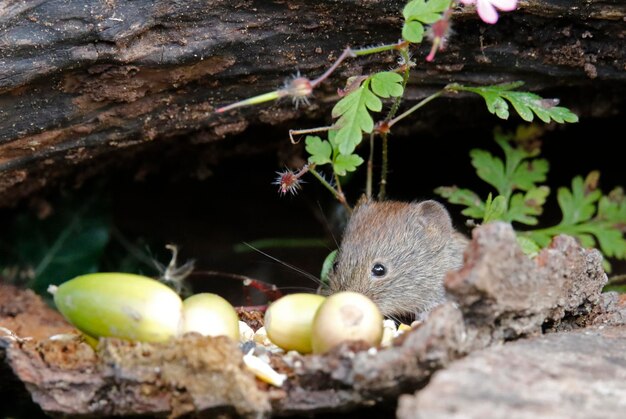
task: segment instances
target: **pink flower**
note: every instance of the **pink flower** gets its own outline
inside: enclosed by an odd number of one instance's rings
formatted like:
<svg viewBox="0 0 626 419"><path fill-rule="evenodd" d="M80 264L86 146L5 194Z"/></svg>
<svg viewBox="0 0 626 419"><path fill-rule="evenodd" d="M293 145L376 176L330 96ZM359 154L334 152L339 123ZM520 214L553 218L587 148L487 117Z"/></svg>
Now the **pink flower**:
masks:
<svg viewBox="0 0 626 419"><path fill-rule="evenodd" d="M426 58L426 61L431 62L434 60L437 50L444 50L446 46L448 38L451 32L450 25L450 9L448 9L441 19L431 25L428 31L428 37L432 42L432 47L430 52Z"/></svg>
<svg viewBox="0 0 626 419"><path fill-rule="evenodd" d="M459 0L464 4L476 4L478 14L483 21L487 23L494 24L498 21L498 13L496 9L504 11L511 11L516 9L517 4L517 0Z"/></svg>

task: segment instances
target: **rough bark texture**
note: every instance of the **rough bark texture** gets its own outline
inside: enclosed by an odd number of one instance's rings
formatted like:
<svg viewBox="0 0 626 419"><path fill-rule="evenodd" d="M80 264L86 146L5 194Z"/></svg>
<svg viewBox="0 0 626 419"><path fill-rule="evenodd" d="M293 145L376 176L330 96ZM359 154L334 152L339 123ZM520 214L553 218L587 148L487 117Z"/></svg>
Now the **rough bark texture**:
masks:
<svg viewBox="0 0 626 419"><path fill-rule="evenodd" d="M290 377L282 388L273 388L256 381L243 367L239 350L229 339L190 336L165 344L142 344L103 339L97 355L89 346L74 339L64 340L36 339L23 342L9 337L0 339L0 350L6 358L7 373L23 382L35 401L49 414L73 417L136 413L178 416L192 412L208 414L224 413L248 416L307 414L393 403L401 394L412 392L426 385L432 374L472 352L491 354L506 358L507 348L512 348L513 359L521 365L537 363L537 351L524 358L524 346L500 345L505 342L533 336L526 347L545 347L557 357L585 360L581 356L608 359L614 352L616 363L624 360L626 301L618 299L616 294L600 294L606 280L599 251L582 249L573 238L560 236L533 261L525 257L519 248L510 225L496 223L477 228L467 253L465 267L447 277L446 287L454 300L437 308L424 323L385 349L368 349L357 343L343 344L324 356L276 355L271 357L272 364ZM606 361L598 360L598 371L587 367L589 376L600 381L606 375L605 394L623 394L622 370L606 371ZM537 411L532 401L541 395L531 392L517 397L530 403L513 405L521 414ZM507 386L489 387L494 404L500 399L516 401ZM574 367L565 361L545 366L548 371L566 376ZM532 384L536 376L533 369L520 368L516 380ZM578 401L556 391L554 402L574 409ZM502 357L502 377L492 378L495 383L504 382L513 376ZM416 400L404 399L400 412L411 417ZM447 409L447 405L424 402L429 409ZM477 387L481 383L461 382L459 389ZM579 346L568 349L567 343L580 342ZM499 347L491 352L480 352L490 346ZM580 329L599 326L608 327L603 333L598 328ZM433 392L445 391L436 386ZM479 381L486 381L476 372Z"/></svg>
<svg viewBox="0 0 626 419"><path fill-rule="evenodd" d="M626 325L613 327L604 326L528 339L476 352L435 374L429 384L414 396L401 396L397 417L403 419L427 418L431 419L470 418L547 418L556 419L593 418L614 419L623 418L626 407Z"/></svg>
<svg viewBox="0 0 626 419"><path fill-rule="evenodd" d="M162 1L104 2L96 0L28 0L0 4L0 206L9 205L63 175L81 170L83 177L99 172L121 157L141 153L149 142L165 146L176 136L176 147L212 142L256 124L278 125L295 118L324 116L343 77L388 67L396 59L389 53L373 60L351 60L339 70L334 80L315 94L314 105L304 111L295 111L289 102L216 116L213 107L273 89L297 69L310 77L317 76L335 60L346 45L359 46L397 41L401 29L400 11L403 0L283 1ZM406 95L410 102L449 82L486 83L524 79L532 90L556 89L566 104L584 117L613 115L623 110L625 92L624 27L625 4L619 1L590 0L574 7L567 0L520 1L519 11L502 16L500 25L481 25L472 10L458 11L449 49L429 65L422 60L430 46L424 43L415 55L418 64ZM467 123L477 117L474 102L459 111L456 120ZM438 124L444 116L428 118L426 124Z"/></svg>
<svg viewBox="0 0 626 419"><path fill-rule="evenodd" d="M137 414L178 417L189 413L216 414L220 413L254 417L268 413L270 406L267 394L257 387L254 376L244 368L240 349L227 338L208 338L196 336L187 336L169 344L155 345L109 340L101 346L97 354L86 344L76 340L32 342L21 343L19 352L9 350L7 357L15 373L25 384L35 402L51 415L106 417L115 415L126 416Z"/></svg>

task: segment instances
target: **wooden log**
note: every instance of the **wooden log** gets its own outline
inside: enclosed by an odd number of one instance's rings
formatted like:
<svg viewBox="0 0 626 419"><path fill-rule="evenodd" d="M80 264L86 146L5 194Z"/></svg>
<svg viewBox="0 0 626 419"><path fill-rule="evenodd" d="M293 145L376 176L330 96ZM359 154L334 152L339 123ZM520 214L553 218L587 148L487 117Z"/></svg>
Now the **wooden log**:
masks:
<svg viewBox="0 0 626 419"><path fill-rule="evenodd" d="M26 301L34 300L32 293L21 294L4 286L6 299L0 298L0 323L9 325L22 336L0 334L0 383L22 381L34 401L48 414L66 417L102 417L138 414L176 417L188 415L215 415L222 412L248 417L303 415L387 406L394 403L401 394L412 393L423 387L435 372L447 368L468 354L475 359L488 347L506 363L504 342L534 340L509 347L519 363L532 364L538 353L524 360L519 348L549 346L555 358L583 355L603 359L599 349L608 345L607 350L620 363L624 358L626 304L613 293L600 294L606 278L598 251L582 248L572 237L560 236L533 261L520 250L511 227L503 223L492 223L477 228L466 253L466 264L461 270L448 273L445 284L452 300L435 309L423 323L386 348L369 348L359 342L344 343L324 355L274 354L269 358L273 366L289 377L280 389L257 381L244 366L238 344L225 337L214 338L189 335L164 343L154 344L107 339L101 340L97 351L75 339L45 339L45 321L58 316L40 302L32 301L22 310L11 303L15 300ZM601 361L590 375L598 382L607 377L606 395L624 391L623 380L614 379L624 370L608 370ZM405 417L415 417L411 406L421 402L434 411L443 407L435 402L443 385L425 393L430 395L426 402L412 398L406 401ZM485 386L495 400L520 400L505 386ZM579 404L561 390L556 404L572 412ZM541 397L530 388L526 394L527 405L513 407L532 413L534 397ZM562 371L571 374L571 363L555 363L550 365L555 377ZM494 383L507 382L507 367L501 367L492 378ZM477 409L475 400L459 398L473 409ZM50 332L55 333L61 325L53 323ZM564 357L568 342L575 345ZM30 319L26 325L12 319ZM0 386L0 393L15 390ZM623 398L617 398L616 405L623 405ZM462 412L465 407L454 404Z"/></svg>
<svg viewBox="0 0 626 419"><path fill-rule="evenodd" d="M280 125L298 118L316 118L326 115L346 77L387 68L397 59L393 54L349 61L314 95L312 107L296 111L288 101L220 115L213 113L215 107L276 88L297 71L314 78L331 65L345 47L395 42L400 36L402 0L323 0L316 2L293 0L267 2L214 0L106 2L95 0L29 0L0 3L0 206L10 205L55 179L80 170L98 173L122 156L142 152L149 144L166 145L174 136L181 145L211 142L243 131L252 124ZM625 3L617 1L590 0L577 5L561 0L519 1L519 11L503 14L497 26L481 23L471 8L456 10L454 32L447 51L440 53L432 64L423 60L430 47L427 42L415 49L416 66L407 93L409 103L452 81L479 84L523 79L533 91L557 92L567 98L566 104L584 117L607 116L623 110L626 87L624 28ZM467 123L475 118L474 101L458 112L468 114ZM442 118L431 118L426 124L439 124Z"/></svg>

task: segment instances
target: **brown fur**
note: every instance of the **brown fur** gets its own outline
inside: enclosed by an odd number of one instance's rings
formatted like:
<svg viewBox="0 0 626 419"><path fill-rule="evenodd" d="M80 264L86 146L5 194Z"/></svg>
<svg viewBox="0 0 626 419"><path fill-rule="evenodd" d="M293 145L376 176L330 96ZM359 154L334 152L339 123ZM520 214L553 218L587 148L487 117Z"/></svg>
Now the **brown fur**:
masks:
<svg viewBox="0 0 626 419"><path fill-rule="evenodd" d="M463 260L463 251L469 240L454 229L448 211L438 202L431 200L417 203L362 201L357 205L346 228L333 270L329 276L330 293L348 290L359 292L371 298L379 307L384 315L413 315L421 317L434 307L443 302L445 298L443 279L446 272L461 267ZM372 267L377 263L384 265L387 271L383 277L372 276Z"/></svg>

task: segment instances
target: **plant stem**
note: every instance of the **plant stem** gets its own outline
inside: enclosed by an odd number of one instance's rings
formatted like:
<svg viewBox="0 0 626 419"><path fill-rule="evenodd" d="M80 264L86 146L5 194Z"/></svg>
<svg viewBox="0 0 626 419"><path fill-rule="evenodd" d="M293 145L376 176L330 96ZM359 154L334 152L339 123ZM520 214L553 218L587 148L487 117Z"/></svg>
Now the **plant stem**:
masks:
<svg viewBox="0 0 626 419"><path fill-rule="evenodd" d="M344 194L337 189L334 188L318 171L311 167L309 167L309 172L315 176L322 184L325 187L330 191L333 195L347 210L350 214L352 212L352 208L348 204Z"/></svg>
<svg viewBox="0 0 626 419"><path fill-rule="evenodd" d="M404 62L404 66L402 86L402 91L404 92L407 85L410 73L410 69L411 65L409 64L410 60L407 48L399 49L401 55ZM394 117L398 110L402 100L403 96L402 95L395 98L391 108L385 119L386 122L389 122Z"/></svg>
<svg viewBox="0 0 626 419"><path fill-rule="evenodd" d="M565 225L559 224L554 226L543 228L535 229L527 231L522 232L522 234L531 237L535 234L542 234L551 236L555 236L561 234L567 234L571 235L580 234L593 234L593 229L589 229L589 224L577 224Z"/></svg>
<svg viewBox="0 0 626 419"><path fill-rule="evenodd" d="M314 133L321 132L329 131L333 127L331 126L326 126L324 127L318 127L307 129L296 129L298 130L290 129L289 132L289 137L292 144L296 144L299 143L299 139L297 142L293 137L294 134L297 135Z"/></svg>
<svg viewBox="0 0 626 419"><path fill-rule="evenodd" d="M408 48L409 43L405 41L400 41L393 44L389 44L373 47L368 47L355 50L351 50L355 56L361 56L373 54L393 50L399 50Z"/></svg>
<svg viewBox="0 0 626 419"><path fill-rule="evenodd" d="M386 195L386 190L388 167L388 131L381 133L382 143L382 159L381 178L379 187L378 200L384 200ZM370 159L368 162L368 174L366 187L367 197L371 199L372 189L373 151L374 147L374 132L370 136ZM410 73L410 58L408 52L407 47L398 48L402 57L404 62L404 66L402 86L403 93L407 85ZM388 124L388 128L390 128L390 122L397 112L401 103L403 95L402 95L395 98L391 108L384 120L384 122Z"/></svg>
<svg viewBox="0 0 626 419"><path fill-rule="evenodd" d="M338 193L342 198L345 202L345 196L342 189L339 177L336 173L333 174L335 181L336 185L336 189Z"/></svg>
<svg viewBox="0 0 626 419"><path fill-rule="evenodd" d="M310 82L311 88L315 88L330 76L346 58L368 55L402 48L406 48L407 42L405 41L400 41L400 42L373 47L358 49L354 50L349 47L346 48L329 69L320 76Z"/></svg>
<svg viewBox="0 0 626 419"><path fill-rule="evenodd" d="M219 108L214 111L217 113L221 113L237 108L250 105L258 104L269 101L278 99L287 96L287 91L283 89L278 90L262 94L225 106Z"/></svg>
<svg viewBox="0 0 626 419"><path fill-rule="evenodd" d="M436 98L442 95L447 89L443 89L425 98L421 101L403 113L396 117L390 120L388 123L389 128L396 124L398 122Z"/></svg>
<svg viewBox="0 0 626 419"><path fill-rule="evenodd" d="M382 150L381 157L382 161L381 174L381 178L379 187L378 200L383 201L386 195L386 190L388 167L388 134L386 133L381 134L382 144Z"/></svg>
<svg viewBox="0 0 626 419"><path fill-rule="evenodd" d="M373 131L370 135L370 151L368 160L367 165L366 188L366 195L369 201L372 197L373 172L374 147L374 140L375 136Z"/></svg>

